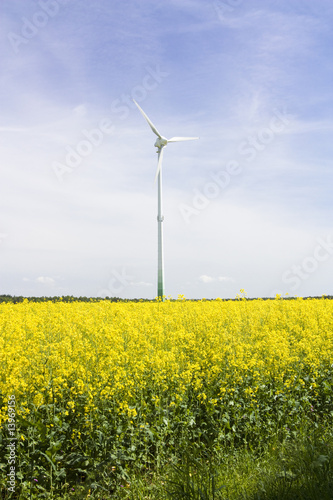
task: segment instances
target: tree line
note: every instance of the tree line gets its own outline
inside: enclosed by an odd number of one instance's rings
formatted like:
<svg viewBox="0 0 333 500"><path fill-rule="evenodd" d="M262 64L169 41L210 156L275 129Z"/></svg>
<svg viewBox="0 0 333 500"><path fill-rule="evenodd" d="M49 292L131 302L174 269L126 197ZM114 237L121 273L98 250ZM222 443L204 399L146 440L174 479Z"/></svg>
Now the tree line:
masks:
<svg viewBox="0 0 333 500"><path fill-rule="evenodd" d="M100 301L121 302L155 302L157 299L138 298L130 299L115 297L108 297L103 298L99 297L91 297L81 296L77 297L66 295L68 296L59 296L47 297L45 296L37 297L13 296L11 295L5 294L0 296L0 303L21 303L25 300L32 302L64 302L68 303L73 302L96 302ZM326 299L333 299L333 295L327 295L323 296L302 297L305 299L320 299L324 297ZM219 300L225 301L232 300L232 301L241 300L257 300L257 298L227 298ZM198 301L203 300L208 301L217 299L208 299L184 299L187 301ZM284 300L294 300L298 297L280 297ZM262 297L261 300L275 300L275 298L269 297ZM169 299L172 301L176 301L178 299Z"/></svg>

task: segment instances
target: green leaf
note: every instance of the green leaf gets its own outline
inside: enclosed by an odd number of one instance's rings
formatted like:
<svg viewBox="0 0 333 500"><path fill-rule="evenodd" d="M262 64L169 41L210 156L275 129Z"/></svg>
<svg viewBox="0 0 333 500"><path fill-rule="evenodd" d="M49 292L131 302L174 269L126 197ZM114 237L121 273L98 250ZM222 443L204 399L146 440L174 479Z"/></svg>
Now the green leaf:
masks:
<svg viewBox="0 0 333 500"><path fill-rule="evenodd" d="M49 461L52 466L54 470L55 471L56 471L56 467L54 463L53 462L50 457L41 451L37 452L42 455Z"/></svg>

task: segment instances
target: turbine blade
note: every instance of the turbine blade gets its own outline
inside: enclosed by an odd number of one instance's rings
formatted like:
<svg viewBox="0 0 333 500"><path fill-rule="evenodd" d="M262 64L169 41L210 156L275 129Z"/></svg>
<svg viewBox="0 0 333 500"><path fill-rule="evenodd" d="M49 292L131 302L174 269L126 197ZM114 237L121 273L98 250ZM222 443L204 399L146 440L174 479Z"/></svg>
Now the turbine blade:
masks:
<svg viewBox="0 0 333 500"><path fill-rule="evenodd" d="M160 171L161 171L163 155L163 151L164 147L163 146L160 150L159 148L158 157L158 162L157 169L154 182L156 182L157 179Z"/></svg>
<svg viewBox="0 0 333 500"><path fill-rule="evenodd" d="M142 109L137 102L133 99L133 101L136 105L148 123L153 132L160 138L162 138L161 134L158 131L151 121Z"/></svg>
<svg viewBox="0 0 333 500"><path fill-rule="evenodd" d="M198 137L174 137L172 138L167 140L168 144L170 142L177 142L191 140L196 140L200 138Z"/></svg>

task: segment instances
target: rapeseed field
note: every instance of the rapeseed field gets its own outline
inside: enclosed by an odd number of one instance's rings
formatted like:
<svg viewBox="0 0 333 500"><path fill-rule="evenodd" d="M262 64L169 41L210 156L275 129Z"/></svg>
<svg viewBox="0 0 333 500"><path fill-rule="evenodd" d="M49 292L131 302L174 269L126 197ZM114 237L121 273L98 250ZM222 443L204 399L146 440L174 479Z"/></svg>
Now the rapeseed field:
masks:
<svg viewBox="0 0 333 500"><path fill-rule="evenodd" d="M16 490L26 498L41 498L50 490L55 497L108 498L107 494L116 495L120 487L129 488L131 471L158 471L187 449L219 451L225 447L257 447L271 439L286 439L305 423L316 426L333 416L332 378L333 374L333 300L324 299L303 299L247 300L244 296L235 301L213 300L189 301L180 295L177 301L125 302L93 301L88 303L78 302L9 303L0 305L0 368L1 492L6 490L9 450L6 446L9 438L8 402L15 400Z"/></svg>

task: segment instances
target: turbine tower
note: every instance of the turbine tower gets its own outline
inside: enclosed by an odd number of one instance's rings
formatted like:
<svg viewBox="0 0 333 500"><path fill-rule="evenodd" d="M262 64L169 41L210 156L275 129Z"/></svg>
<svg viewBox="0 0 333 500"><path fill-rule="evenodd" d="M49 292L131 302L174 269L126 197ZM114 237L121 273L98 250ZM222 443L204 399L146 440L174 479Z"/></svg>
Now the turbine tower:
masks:
<svg viewBox="0 0 333 500"><path fill-rule="evenodd" d="M164 216L162 214L162 169L163 149L171 142L176 142L199 139L196 137L172 137L171 139L167 139L161 135L148 117L136 101L132 99L148 123L157 138L154 145L157 149L158 157L157 171L155 177L155 182L158 181L158 213L157 217L158 225L158 279L157 294L158 298L164 300L165 291L164 288L164 268L163 245L163 228L162 224L164 220Z"/></svg>

